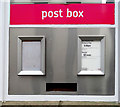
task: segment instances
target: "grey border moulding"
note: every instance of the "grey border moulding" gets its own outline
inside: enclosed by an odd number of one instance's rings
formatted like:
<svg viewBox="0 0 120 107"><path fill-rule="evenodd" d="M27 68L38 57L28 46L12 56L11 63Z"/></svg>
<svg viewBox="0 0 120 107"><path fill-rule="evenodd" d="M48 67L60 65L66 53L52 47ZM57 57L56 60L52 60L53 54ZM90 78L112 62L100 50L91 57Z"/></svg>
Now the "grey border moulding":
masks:
<svg viewBox="0 0 120 107"><path fill-rule="evenodd" d="M18 73L18 76L23 76L27 75L25 76L30 75L45 75L45 36L18 36L18 65L17 63L18 67L17 65L18 72L17 70ZM22 70L22 41L40 41L41 43L41 53L40 58L41 56L40 60L41 58L40 71L36 71L32 70L34 71L27 70L29 71L24 70L26 71Z"/></svg>
<svg viewBox="0 0 120 107"><path fill-rule="evenodd" d="M105 71L105 35L78 35L78 75L106 75L103 73L105 73L104 69ZM101 45L101 49L100 53L101 51L100 56L101 56L100 60L100 64L101 70L94 70L96 71L92 70L94 71L86 70L82 70L82 41L100 41Z"/></svg>

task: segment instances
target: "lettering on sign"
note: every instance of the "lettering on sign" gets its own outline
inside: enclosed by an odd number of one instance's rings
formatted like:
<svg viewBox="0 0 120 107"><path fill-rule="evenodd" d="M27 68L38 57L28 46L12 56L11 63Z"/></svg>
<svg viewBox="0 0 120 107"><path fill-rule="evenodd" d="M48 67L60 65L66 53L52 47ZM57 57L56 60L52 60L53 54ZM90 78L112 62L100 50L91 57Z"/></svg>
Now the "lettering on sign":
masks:
<svg viewBox="0 0 120 107"><path fill-rule="evenodd" d="M42 21L43 20L48 17L50 18L54 17L55 18L60 17L60 18L64 17L63 14L64 10L63 12L62 9L57 10L59 11L42 11L41 13L42 17ZM74 18L79 17L85 17L83 15L83 11L72 11L68 9L70 8L67 8L66 15L65 17L67 18L76 17Z"/></svg>

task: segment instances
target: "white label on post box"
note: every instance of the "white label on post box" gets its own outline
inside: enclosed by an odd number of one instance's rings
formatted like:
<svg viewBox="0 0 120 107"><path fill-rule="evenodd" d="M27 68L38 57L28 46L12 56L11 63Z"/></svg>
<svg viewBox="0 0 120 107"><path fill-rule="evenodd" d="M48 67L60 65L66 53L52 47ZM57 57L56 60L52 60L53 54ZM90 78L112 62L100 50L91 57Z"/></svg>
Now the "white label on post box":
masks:
<svg viewBox="0 0 120 107"><path fill-rule="evenodd" d="M101 63L100 65L101 60L100 62L101 58L100 59L101 55L101 42L99 41L82 41L82 70L85 71L96 71L101 70Z"/></svg>

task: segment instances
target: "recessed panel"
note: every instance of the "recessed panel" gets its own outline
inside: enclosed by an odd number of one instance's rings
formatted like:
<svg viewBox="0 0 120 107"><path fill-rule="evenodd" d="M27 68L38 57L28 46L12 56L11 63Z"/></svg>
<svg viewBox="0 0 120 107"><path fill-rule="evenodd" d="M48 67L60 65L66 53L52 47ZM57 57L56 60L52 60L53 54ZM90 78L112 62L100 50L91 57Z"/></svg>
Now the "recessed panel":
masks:
<svg viewBox="0 0 120 107"><path fill-rule="evenodd" d="M99 41L82 41L82 70L89 71L94 71L101 70L101 62L100 64L101 60L101 42Z"/></svg>
<svg viewBox="0 0 120 107"><path fill-rule="evenodd" d="M23 41L22 44L22 71L40 71L41 67L41 42L39 41Z"/></svg>
<svg viewBox="0 0 120 107"><path fill-rule="evenodd" d="M105 58L105 35L79 35L78 38L78 73L79 71L78 75L104 75Z"/></svg>
<svg viewBox="0 0 120 107"><path fill-rule="evenodd" d="M45 75L45 37L43 36L36 37L36 36L31 37L29 36L19 36L18 39L18 64L17 62L18 66L18 73L19 71L18 75Z"/></svg>

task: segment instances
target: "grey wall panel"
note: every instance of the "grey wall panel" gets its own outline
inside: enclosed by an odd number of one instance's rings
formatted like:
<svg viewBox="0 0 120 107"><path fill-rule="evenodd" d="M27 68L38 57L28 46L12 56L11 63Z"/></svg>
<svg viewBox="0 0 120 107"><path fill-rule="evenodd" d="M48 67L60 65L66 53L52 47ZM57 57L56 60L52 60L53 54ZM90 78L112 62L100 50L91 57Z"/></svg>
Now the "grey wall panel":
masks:
<svg viewBox="0 0 120 107"><path fill-rule="evenodd" d="M10 28L10 48L9 52L10 52L9 58L10 56L9 63L9 94L12 95L36 95L57 94L63 94L68 95L66 94L87 95L114 95L115 81L115 59L114 55L115 51L114 52L115 42L115 29L113 28ZM34 35L44 35L46 40L46 58L45 56L46 62L45 68L46 70L46 75L44 76L18 76L17 73L17 62L18 58L17 53L17 40L18 36L32 36ZM77 76L78 70L77 71L78 66L77 61L81 59L77 59L77 54L78 50L77 43L78 35L104 35L106 36L106 40L105 49L106 49L105 54L105 75L103 76ZM78 90L75 92L54 92L56 91L50 92L46 92L46 83L77 83Z"/></svg>

